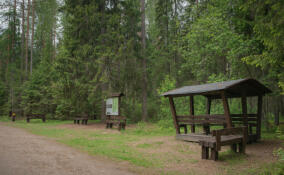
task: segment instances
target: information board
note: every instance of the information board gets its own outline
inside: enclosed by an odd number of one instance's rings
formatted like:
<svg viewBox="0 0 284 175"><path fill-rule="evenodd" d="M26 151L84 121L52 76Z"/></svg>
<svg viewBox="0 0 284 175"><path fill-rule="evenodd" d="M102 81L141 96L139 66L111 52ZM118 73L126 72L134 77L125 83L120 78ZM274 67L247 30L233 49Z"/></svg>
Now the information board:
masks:
<svg viewBox="0 0 284 175"><path fill-rule="evenodd" d="M106 115L119 115L118 112L118 97L113 97L115 98L108 98L106 101Z"/></svg>

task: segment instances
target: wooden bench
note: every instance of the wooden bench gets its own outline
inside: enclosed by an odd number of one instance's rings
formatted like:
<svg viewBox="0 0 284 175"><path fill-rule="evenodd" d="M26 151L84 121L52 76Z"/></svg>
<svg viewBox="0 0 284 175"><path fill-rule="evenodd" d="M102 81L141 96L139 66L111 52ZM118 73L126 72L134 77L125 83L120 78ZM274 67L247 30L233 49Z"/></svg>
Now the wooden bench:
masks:
<svg viewBox="0 0 284 175"><path fill-rule="evenodd" d="M79 117L74 119L74 124L80 124L80 120L81 122L81 124L86 125L87 125L88 121L88 118L86 117Z"/></svg>
<svg viewBox="0 0 284 175"><path fill-rule="evenodd" d="M202 159L208 159L209 157L209 148L211 152L210 160L216 160L214 161L218 160L218 151L222 150L221 149L221 146L230 145L231 145L231 149L235 152L237 152L237 145L238 147L238 152L244 154L245 152L246 145L247 141L247 127L240 127L236 128L229 128L217 130L213 130L212 133L213 138L208 139L200 140L198 144L202 146Z"/></svg>
<svg viewBox="0 0 284 175"><path fill-rule="evenodd" d="M226 127L226 122L225 115L220 114L216 114L212 115L204 114L206 115L187 116L177 116L177 121L176 121L179 128L184 128L184 131L185 135L188 131L187 130L187 125L190 125L191 127L191 132L194 133L195 131L195 126L198 125L202 125L203 127L204 133L208 135L209 133L210 135L210 126L222 126Z"/></svg>
<svg viewBox="0 0 284 175"><path fill-rule="evenodd" d="M210 130L210 126L222 126L226 129L226 123L225 116L222 114L214 114L210 115L206 114L205 115L189 116L177 116L177 124L179 128L184 128L184 133L187 134L188 132L187 125L191 126L191 132L195 133L195 126L200 125L198 126L203 126L203 128L204 134L208 135L211 133ZM231 114L232 120L232 126L247 126L248 128L247 142L250 143L254 142L257 140L257 136L254 130L252 129L257 127L257 123L256 122L257 118L256 114L246 114L247 118L245 122L244 119L243 114Z"/></svg>
<svg viewBox="0 0 284 175"><path fill-rule="evenodd" d="M27 119L26 117L28 124L30 121L30 119L42 119L43 123L44 121L45 123L46 119L44 114L28 114L26 115Z"/></svg>
<svg viewBox="0 0 284 175"><path fill-rule="evenodd" d="M126 117L122 116L107 116L106 119L106 128L112 128L113 126L113 124L118 125L118 130L125 129L126 123Z"/></svg>
<svg viewBox="0 0 284 175"><path fill-rule="evenodd" d="M237 146L240 153L245 153L245 149L247 140L247 127L238 127L236 128L229 128L217 130L213 130L211 135L201 134L192 133L186 134L180 134L175 137L180 140L199 143L202 149L201 158L204 159L218 160L218 151L222 150L220 146L231 145L231 149L235 152L237 152ZM209 158L209 148L211 152L211 156Z"/></svg>

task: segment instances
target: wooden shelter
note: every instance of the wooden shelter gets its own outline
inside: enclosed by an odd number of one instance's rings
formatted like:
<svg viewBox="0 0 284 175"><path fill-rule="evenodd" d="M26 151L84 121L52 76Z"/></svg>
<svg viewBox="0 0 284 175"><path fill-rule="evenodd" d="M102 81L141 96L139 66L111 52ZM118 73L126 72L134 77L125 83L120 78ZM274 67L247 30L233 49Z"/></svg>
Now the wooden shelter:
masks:
<svg viewBox="0 0 284 175"><path fill-rule="evenodd" d="M237 125L241 125L248 128L248 141L256 141L261 138L261 126L262 104L262 97L266 94L272 91L254 79L240 79L230 81L220 82L200 85L190 86L186 86L163 93L162 96L169 97L170 106L173 118L175 128L176 128L177 139L189 141L194 141L201 140L201 134L195 134L195 126L199 125L203 126L204 131L203 135L207 136L210 132L210 126L215 125L220 125L226 128L231 128ZM184 97L186 96L190 96L189 108L190 115L186 116L182 116L177 114L176 109L174 102L174 98L179 97ZM194 95L204 95L207 99L207 111L205 115L194 115ZM228 98L241 98L242 114L230 114L230 108L228 102ZM221 99L223 104L224 114L210 114L211 105L211 101L217 99ZM247 113L247 97L258 97L257 106L257 113L251 114ZM187 126L191 126L191 134L187 134ZM181 134L180 128L184 128L184 134Z"/></svg>

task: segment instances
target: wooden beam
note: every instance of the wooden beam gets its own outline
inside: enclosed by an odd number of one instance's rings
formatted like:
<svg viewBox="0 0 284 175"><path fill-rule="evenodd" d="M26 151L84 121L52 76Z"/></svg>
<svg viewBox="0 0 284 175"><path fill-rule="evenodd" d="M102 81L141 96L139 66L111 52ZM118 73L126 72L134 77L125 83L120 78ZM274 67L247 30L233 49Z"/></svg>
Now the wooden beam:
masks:
<svg viewBox="0 0 284 175"><path fill-rule="evenodd" d="M244 94L241 98L242 107L242 111L243 117L244 126L248 126L248 122L247 109L247 99L245 95Z"/></svg>
<svg viewBox="0 0 284 175"><path fill-rule="evenodd" d="M257 139L259 140L261 137L261 125L262 109L262 97L260 94L258 97L258 101L257 116L257 124L256 129Z"/></svg>
<svg viewBox="0 0 284 175"><path fill-rule="evenodd" d="M118 116L122 115L121 114L120 108L121 102L121 97L119 95L118 100Z"/></svg>
<svg viewBox="0 0 284 175"><path fill-rule="evenodd" d="M228 101L224 91L222 91L221 94L222 99L223 103L224 113L226 117L227 128L231 128L232 127L232 123L230 115L230 111Z"/></svg>
<svg viewBox="0 0 284 175"><path fill-rule="evenodd" d="M209 97L207 97L207 110L206 114L210 114L211 110L211 98Z"/></svg>
<svg viewBox="0 0 284 175"><path fill-rule="evenodd" d="M210 115L211 109L211 97L207 97L207 103L206 114L209 115ZM206 124L208 125L203 125L203 130L205 134L210 134L210 125Z"/></svg>
<svg viewBox="0 0 284 175"><path fill-rule="evenodd" d="M194 96L191 95L190 98L190 116L192 116L193 118L194 114ZM193 123L191 126L191 132L194 133L195 133L195 126Z"/></svg>
<svg viewBox="0 0 284 175"><path fill-rule="evenodd" d="M176 111L173 99L173 97L169 97L170 106L173 119L175 128L176 128L176 134L180 134L180 129L177 123L177 118Z"/></svg>

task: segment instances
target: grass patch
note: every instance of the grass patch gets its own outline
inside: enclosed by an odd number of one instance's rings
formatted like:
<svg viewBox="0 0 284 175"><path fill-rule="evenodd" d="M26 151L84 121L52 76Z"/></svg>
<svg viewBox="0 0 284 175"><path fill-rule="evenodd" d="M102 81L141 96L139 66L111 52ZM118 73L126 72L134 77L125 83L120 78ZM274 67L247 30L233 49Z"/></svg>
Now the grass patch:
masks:
<svg viewBox="0 0 284 175"><path fill-rule="evenodd" d="M172 140L175 133L172 128L168 129L162 128L154 124L143 123L138 123L135 127L133 126L119 132L115 129L92 129L96 127L94 124L92 127L66 127L61 125L73 124L73 121L48 120L44 123L39 119L34 119L27 123L26 120L16 120L16 122L11 122L10 118L6 117L1 117L0 122L3 122L7 125L19 127L24 129L34 134L52 138L59 142L86 152L92 155L97 155L120 161L126 161L136 166L143 167L152 171L156 174L199 174L193 168L191 172L184 173L184 170L176 170L175 168L183 165L186 169L188 165L193 165L198 166L203 160L200 159L200 152L196 152L191 142L189 143L179 142L172 144L167 139L171 138ZM219 162L212 162L212 164L217 164L218 169L222 169L223 174L268 174L270 169L273 175L283 171L283 161L264 165L260 164L253 167L245 167L248 163L246 155L239 154L228 150L229 151L220 152ZM263 132L262 136L267 139L277 139L274 133ZM99 120L93 121L92 120L88 123L99 123ZM238 169L240 167L246 168Z"/></svg>

